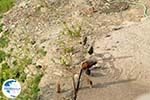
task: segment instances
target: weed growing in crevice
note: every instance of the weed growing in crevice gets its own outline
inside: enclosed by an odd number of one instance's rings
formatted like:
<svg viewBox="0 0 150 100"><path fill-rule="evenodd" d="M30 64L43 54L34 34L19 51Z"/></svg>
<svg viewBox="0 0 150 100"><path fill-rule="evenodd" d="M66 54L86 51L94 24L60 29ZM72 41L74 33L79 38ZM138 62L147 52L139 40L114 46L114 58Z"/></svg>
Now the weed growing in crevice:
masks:
<svg viewBox="0 0 150 100"><path fill-rule="evenodd" d="M47 52L47 50L46 52L43 48L38 50L37 51L37 55L38 53L40 57L41 56L42 58L42 56L46 56Z"/></svg>
<svg viewBox="0 0 150 100"><path fill-rule="evenodd" d="M69 26L66 22L63 23L64 27L64 31L61 33L64 35L68 35L73 38L76 37L80 37L81 30L81 26L79 25L73 25Z"/></svg>
<svg viewBox="0 0 150 100"><path fill-rule="evenodd" d="M64 24L63 22L64 28L62 32L60 32L60 36L59 34L58 39L56 45L59 47L57 53L58 57L57 55L56 60L54 59L52 59L52 62L59 64L65 68L66 69L70 68L68 69L70 69L73 63L73 55L76 51L77 47L78 48L77 46L81 38L80 39L81 35L81 25L77 24L73 25L70 25L64 22Z"/></svg>

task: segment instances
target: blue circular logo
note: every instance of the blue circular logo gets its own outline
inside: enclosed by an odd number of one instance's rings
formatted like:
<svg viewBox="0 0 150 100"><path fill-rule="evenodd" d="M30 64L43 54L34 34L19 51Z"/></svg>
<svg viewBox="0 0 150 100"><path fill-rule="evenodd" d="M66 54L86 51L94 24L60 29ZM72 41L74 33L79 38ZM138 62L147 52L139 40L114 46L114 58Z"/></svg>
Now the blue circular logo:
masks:
<svg viewBox="0 0 150 100"><path fill-rule="evenodd" d="M9 79L5 81L2 86L2 91L5 96L9 98L15 98L20 94L21 90L21 86L19 82L14 79Z"/></svg>

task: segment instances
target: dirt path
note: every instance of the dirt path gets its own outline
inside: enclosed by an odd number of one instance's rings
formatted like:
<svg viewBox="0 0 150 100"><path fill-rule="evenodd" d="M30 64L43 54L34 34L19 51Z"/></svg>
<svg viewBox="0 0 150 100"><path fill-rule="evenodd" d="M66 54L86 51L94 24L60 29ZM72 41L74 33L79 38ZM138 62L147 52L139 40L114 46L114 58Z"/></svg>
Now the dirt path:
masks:
<svg viewBox="0 0 150 100"><path fill-rule="evenodd" d="M116 75L110 74L104 75L106 76L96 74L97 72L98 74L98 70L95 72L92 73L97 75L94 77L90 79L92 79L94 83L94 87L92 89L85 86L81 88L78 94L78 96L77 100L136 100L137 97L150 92L150 86L149 84L145 84L139 81L136 81L136 79L118 79L117 73ZM99 69L99 73L101 73L100 71ZM147 100L149 99L145 99L143 100Z"/></svg>
<svg viewBox="0 0 150 100"><path fill-rule="evenodd" d="M150 29L150 20L146 20L145 22L133 25L121 30L110 33L109 33L101 38L102 39L97 39L95 45L95 52L100 54L107 57L107 59L102 62L103 64L106 68L96 69L98 70L93 71L93 77L90 78L94 81L94 86L91 90L84 85L80 90L78 94L78 99L76 100L137 100L138 97L144 94L146 94L150 92L150 80L148 76L150 75L150 65L149 63L150 59L148 59L150 56L150 44L149 39L150 39L149 35ZM150 100L150 96L149 95L148 99L139 99L142 100Z"/></svg>
<svg viewBox="0 0 150 100"><path fill-rule="evenodd" d="M113 82L108 82L104 83L101 85L97 84L93 89L82 89L79 93L78 99L76 100L136 100L137 97L146 93L150 91L150 86L142 85L135 82L133 82L130 80L121 80L119 81L120 80Z"/></svg>

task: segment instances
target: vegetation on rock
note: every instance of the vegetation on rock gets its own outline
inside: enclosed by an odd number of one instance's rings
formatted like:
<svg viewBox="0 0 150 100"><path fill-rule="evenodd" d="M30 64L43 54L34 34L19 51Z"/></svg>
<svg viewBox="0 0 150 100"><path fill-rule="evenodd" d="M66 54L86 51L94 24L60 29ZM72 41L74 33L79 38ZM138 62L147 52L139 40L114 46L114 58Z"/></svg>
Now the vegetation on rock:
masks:
<svg viewBox="0 0 150 100"><path fill-rule="evenodd" d="M29 75L29 73L25 72L25 69L28 68L29 65L33 65L33 59L37 56L45 56L47 52L40 48L35 48L37 49L35 51L31 49L32 45L32 44L30 41L32 40L31 37L26 34L23 35L23 39L18 39L22 37L14 37L12 36L16 33L11 32L11 30L4 31L3 28L5 26L2 22L0 25L0 35L1 33L0 42L0 88L2 88L2 84L8 79L14 79L18 80L21 84L22 88L21 94L15 99L18 100L36 100L38 93L39 90L38 85L40 81L43 74L42 73L39 69L37 69L38 73L34 74L31 71L32 75ZM0 0L0 12L1 14L9 10L13 5L15 1L16 0ZM3 94L0 89L0 99L7 100L8 100ZM34 48L32 48L32 49L36 49ZM11 38L11 42L10 40Z"/></svg>

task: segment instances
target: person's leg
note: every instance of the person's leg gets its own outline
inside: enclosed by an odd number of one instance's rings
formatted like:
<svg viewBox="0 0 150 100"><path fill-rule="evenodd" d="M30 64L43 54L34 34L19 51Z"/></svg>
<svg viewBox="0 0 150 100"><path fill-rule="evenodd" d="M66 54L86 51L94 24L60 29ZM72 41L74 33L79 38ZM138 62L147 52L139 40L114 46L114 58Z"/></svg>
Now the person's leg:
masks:
<svg viewBox="0 0 150 100"><path fill-rule="evenodd" d="M87 82L87 83L91 89L93 87L93 83L89 77L89 76L85 74L84 77L84 78Z"/></svg>

